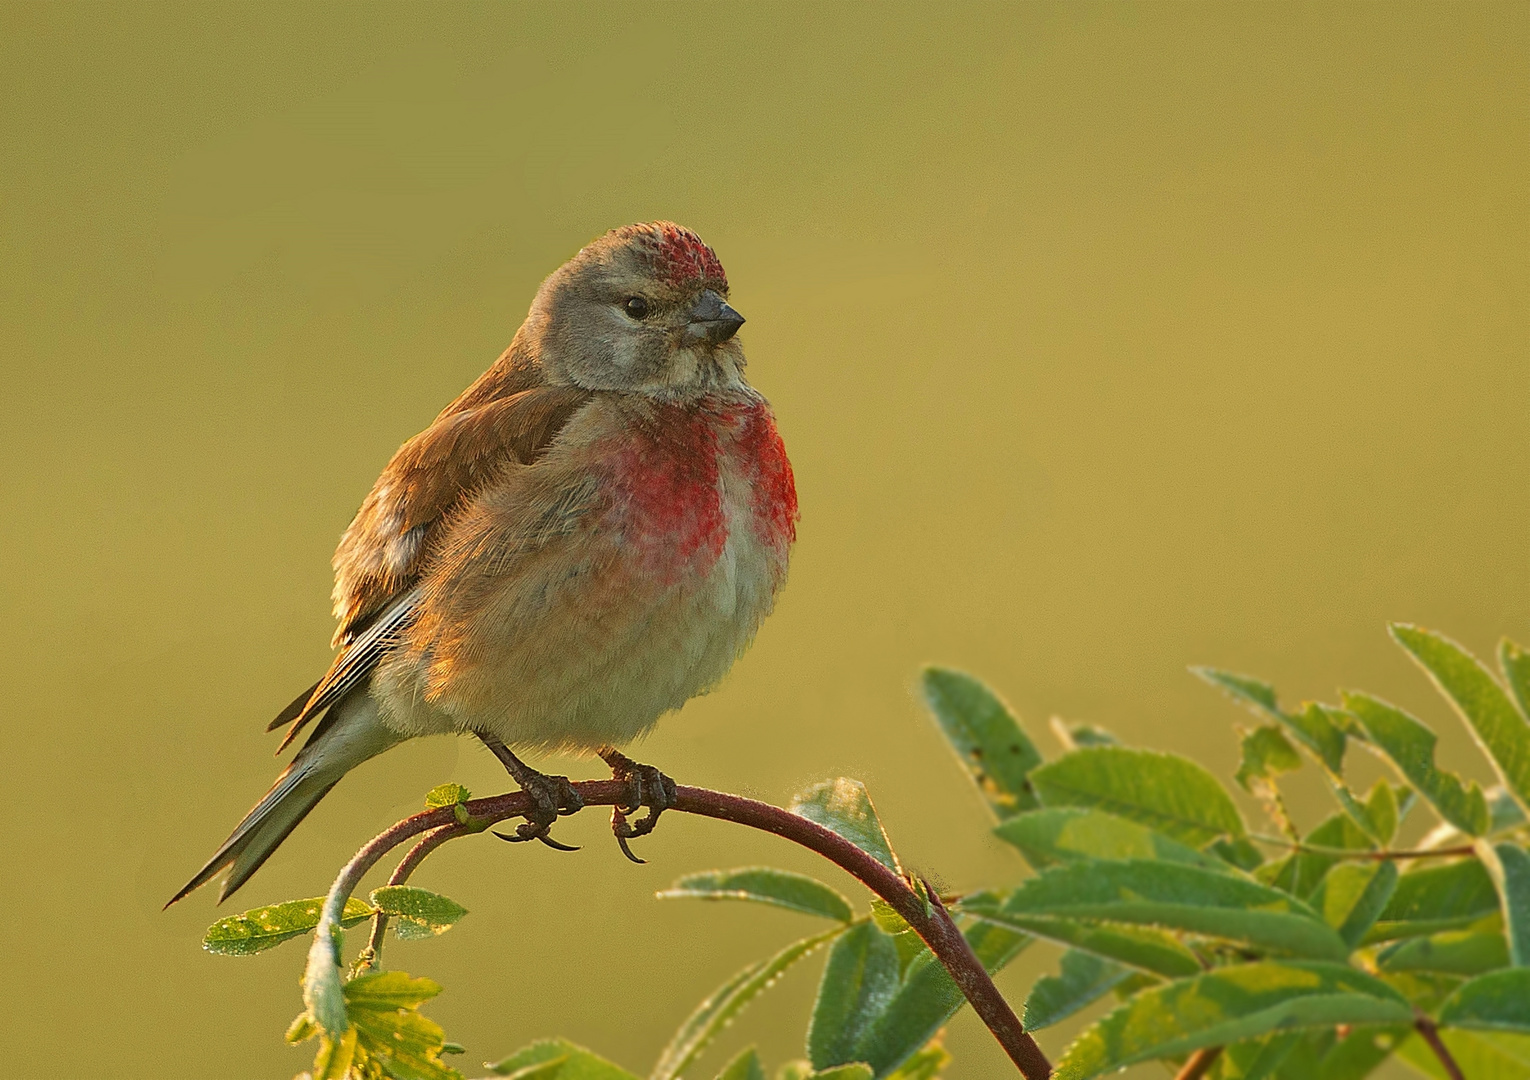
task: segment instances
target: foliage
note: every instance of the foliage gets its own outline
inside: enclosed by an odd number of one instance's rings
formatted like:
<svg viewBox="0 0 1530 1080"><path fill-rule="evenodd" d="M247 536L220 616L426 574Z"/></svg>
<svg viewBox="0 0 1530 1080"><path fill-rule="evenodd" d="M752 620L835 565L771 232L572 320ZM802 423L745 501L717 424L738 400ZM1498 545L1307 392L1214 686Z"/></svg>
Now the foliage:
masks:
<svg viewBox="0 0 1530 1080"><path fill-rule="evenodd" d="M1267 682L1208 668L1194 671L1257 716L1259 726L1241 730L1237 785L1257 799L1272 831L1250 826L1228 786L1185 757L1126 746L1101 728L1053 722L1065 752L1048 761L1004 701L974 677L940 668L924 672L920 688L942 734L977 788L995 833L1030 869L995 887L944 899L980 962L994 972L1036 940L1062 949L1056 973L1038 979L1023 1006L1026 1027L1040 1030L1095 1010L1056 1063L1057 1080L1089 1080L1135 1063L1159 1059L1175 1070L1195 1052L1221 1048L1207 1075L1218 1080L1360 1080L1392 1055L1427 1076L1449 1076L1436 1041L1471 1080L1530 1079L1530 656L1506 641L1496 675L1459 645L1432 631L1399 624L1391 634L1463 721L1500 783L1489 791L1439 765L1434 731L1405 710L1359 690L1289 709ZM823 921L811 932L745 967L690 1012L647 1075L651 1080L714 1076L719 1080L936 1080L949 1060L940 1033L965 1000L945 968L897 911L877 898L864 908L813 877L755 865L688 874L658 897L759 903ZM435 983L382 969L370 945L348 979L319 995L335 1016L305 1011L288 1032L292 1042L318 1037L313 1078L451 1080L462 1075L441 1060L453 1047L419 1007L441 990ZM698 1063L716 1037L791 968L818 952L826 953L800 1059L768 1071L753 1048L699 1072ZM812 786L794 799L790 809L849 840L936 902L902 866L863 784L841 777ZM440 935L467 914L455 901L411 886L391 885L345 903L340 927L372 918L377 949L386 923L400 936ZM313 899L257 909L214 924L203 945L224 956L254 953L315 930L324 901ZM564 1040L542 1040L484 1068L520 1080L638 1080L638 1074ZM1335 813L1305 830L1290 818L1280 780L1309 761L1335 798ZM1374 755L1397 776L1361 795L1346 778L1347 753L1355 746ZM1395 840L1415 805L1426 806L1438 823L1416 847ZM466 789L443 784L426 799L467 825ZM338 929L331 949L314 946L334 973L340 946Z"/></svg>

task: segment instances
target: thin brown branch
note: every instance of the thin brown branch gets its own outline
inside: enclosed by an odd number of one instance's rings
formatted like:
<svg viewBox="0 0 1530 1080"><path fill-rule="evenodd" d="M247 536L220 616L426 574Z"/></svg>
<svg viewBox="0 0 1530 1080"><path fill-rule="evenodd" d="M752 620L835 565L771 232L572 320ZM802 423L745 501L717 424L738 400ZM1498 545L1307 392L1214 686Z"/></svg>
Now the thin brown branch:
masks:
<svg viewBox="0 0 1530 1080"><path fill-rule="evenodd" d="M1203 1048L1195 1052L1176 1075L1175 1080L1200 1080L1213 1066L1223 1051L1223 1047L1219 1045Z"/></svg>
<svg viewBox="0 0 1530 1080"><path fill-rule="evenodd" d="M1436 1025L1430 1017L1420 1014L1415 1021L1414 1026L1424 1040L1429 1046L1441 1063L1451 1080L1465 1080L1464 1075L1440 1036Z"/></svg>
<svg viewBox="0 0 1530 1080"><path fill-rule="evenodd" d="M422 861L441 844L454 837L472 831L467 827L455 822L451 825L440 827L428 833L414 845L395 869L386 885L404 885ZM368 943L357 962L357 966L378 967L381 955L384 935L388 924L388 915L379 910L373 917Z"/></svg>
<svg viewBox="0 0 1530 1080"><path fill-rule="evenodd" d="M901 876L838 834L781 808L736 795L680 785L674 810L727 821L775 834L818 853L846 870L892 906L930 947L974 1009L1027 1080L1047 1080L1051 1075L1050 1063L997 988L946 909L938 900L928 905ZM459 825L455 806L430 810L399 822L370 841L352 858L331 887L317 935L325 941L345 903L367 872L393 848L422 833L438 829L414 847L393 875L413 868L440 843L526 813L531 803L522 791L463 803L471 821ZM632 790L625 780L582 781L572 785L586 806L614 806L624 801Z"/></svg>

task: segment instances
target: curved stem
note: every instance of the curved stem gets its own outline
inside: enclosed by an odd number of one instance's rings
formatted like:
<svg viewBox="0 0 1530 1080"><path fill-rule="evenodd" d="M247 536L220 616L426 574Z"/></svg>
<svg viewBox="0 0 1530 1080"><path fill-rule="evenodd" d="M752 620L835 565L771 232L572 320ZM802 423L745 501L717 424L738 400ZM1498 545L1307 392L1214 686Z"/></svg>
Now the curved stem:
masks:
<svg viewBox="0 0 1530 1080"><path fill-rule="evenodd" d="M817 852L853 875L895 909L931 949L965 997L1027 1080L1048 1080L1052 1066L1001 994L934 891L926 887L929 904L898 874L837 833L779 807L727 793L680 785L673 809L766 831ZM435 808L397 823L366 844L343 869L327 894L304 986L311 986L317 978L332 983L339 963L332 936L346 901L365 875L390 850L421 833L437 830L417 844L400 864L394 875L410 872L439 844L502 820L524 815L532 806L524 791L469 801L463 807L470 816L468 823L456 821L456 807ZM630 794L630 786L622 780L583 781L572 785L586 806L619 805ZM339 1019L314 1012L315 1020L335 1035L331 1022ZM328 972L314 966L329 963ZM345 1025L338 1022L332 1024L342 1032Z"/></svg>
<svg viewBox="0 0 1530 1080"><path fill-rule="evenodd" d="M1216 1062L1224 1049L1221 1045L1203 1048L1192 1055L1176 1075L1175 1080L1201 1080Z"/></svg>
<svg viewBox="0 0 1530 1080"><path fill-rule="evenodd" d="M406 854L387 881L387 885L402 885L406 883L414 870L427 856L443 843L452 838L470 831L467 827L454 823L453 825L440 827L428 833ZM366 967L375 969L379 965L385 931L388 924L388 914L379 910L373 917L369 941L358 960L358 967L364 961Z"/></svg>
<svg viewBox="0 0 1530 1080"><path fill-rule="evenodd" d="M1413 1025L1438 1058L1451 1080L1464 1080L1464 1076L1458 1064L1440 1037L1437 1026L1432 1019L1425 1015L1419 1015Z"/></svg>

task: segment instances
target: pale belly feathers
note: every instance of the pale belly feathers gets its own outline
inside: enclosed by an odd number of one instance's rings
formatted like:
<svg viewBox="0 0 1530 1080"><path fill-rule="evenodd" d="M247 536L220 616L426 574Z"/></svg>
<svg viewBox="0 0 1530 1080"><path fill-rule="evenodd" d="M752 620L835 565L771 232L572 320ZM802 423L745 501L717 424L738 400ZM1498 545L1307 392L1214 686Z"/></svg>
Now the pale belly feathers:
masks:
<svg viewBox="0 0 1530 1080"><path fill-rule="evenodd" d="M422 638L384 661L372 686L385 721L406 734L476 731L491 732L515 748L582 751L627 742L648 731L661 716L715 685L749 645L784 582L797 514L791 471L767 407L759 401L672 422L646 440L596 443L588 470L598 494L594 505L567 533L508 564L498 581L472 586L475 602L438 621L422 620Z"/></svg>

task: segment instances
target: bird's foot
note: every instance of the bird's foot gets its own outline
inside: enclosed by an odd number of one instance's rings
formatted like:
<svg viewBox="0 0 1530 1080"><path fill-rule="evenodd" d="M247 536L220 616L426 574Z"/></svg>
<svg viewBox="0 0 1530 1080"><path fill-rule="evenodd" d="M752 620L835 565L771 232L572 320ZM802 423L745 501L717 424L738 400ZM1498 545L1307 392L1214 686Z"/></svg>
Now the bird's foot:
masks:
<svg viewBox="0 0 1530 1080"><path fill-rule="evenodd" d="M622 853L632 862L640 864L646 862L631 851L627 840L652 833L663 811L677 804L677 788L674 781L655 767L638 763L613 748L608 747L600 752L600 757L611 767L614 778L625 781L629 786L629 796L612 809L612 829ZM629 822L628 815L645 806L648 811L640 818Z"/></svg>
<svg viewBox="0 0 1530 1080"><path fill-rule="evenodd" d="M545 845L561 851L579 850L552 839L549 834L552 825L558 817L573 814L584 808L583 800L566 776L544 774L526 765L495 737L479 735L481 739L502 762L512 777L531 799L532 807L523 815L525 820L517 826L513 835L495 831L494 835L508 842L539 841Z"/></svg>

